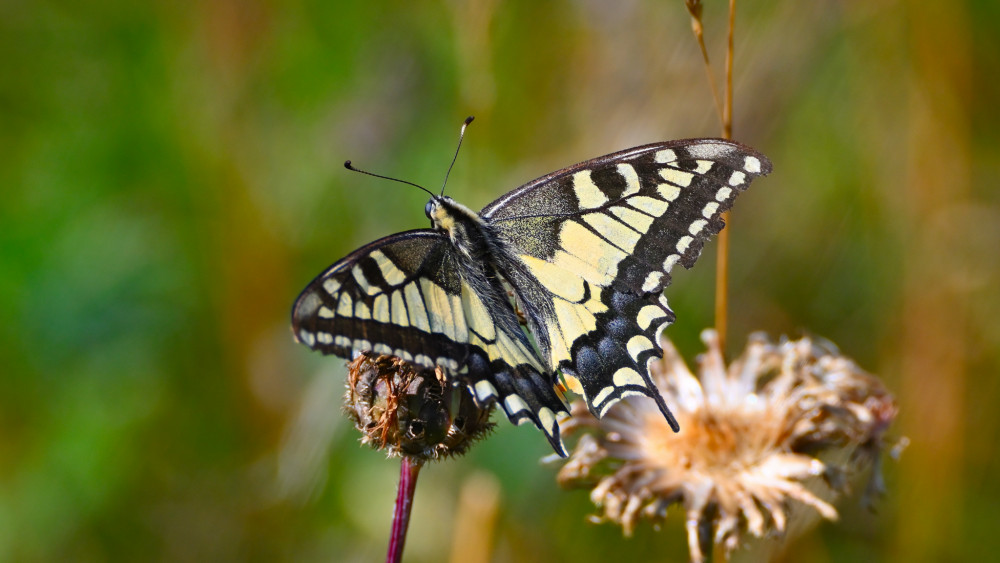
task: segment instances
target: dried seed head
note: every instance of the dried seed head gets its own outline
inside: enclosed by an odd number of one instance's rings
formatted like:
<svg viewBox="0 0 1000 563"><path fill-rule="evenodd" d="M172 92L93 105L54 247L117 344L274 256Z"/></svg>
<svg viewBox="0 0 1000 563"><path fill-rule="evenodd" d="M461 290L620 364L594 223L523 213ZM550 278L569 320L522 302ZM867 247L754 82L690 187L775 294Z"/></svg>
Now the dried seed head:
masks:
<svg viewBox="0 0 1000 563"><path fill-rule="evenodd" d="M367 443L376 449L384 450L391 456L407 456L422 461L463 454L477 440L485 436L495 426L490 421L492 407L480 408L466 388L449 385L440 370L429 370L415 366L395 356L361 354L350 363L345 398L345 410L362 434L362 443Z"/></svg>
<svg viewBox="0 0 1000 563"><path fill-rule="evenodd" d="M586 430L557 476L562 486L591 488L591 500L600 508L599 519L616 522L630 535L641 517L658 524L666 518L667 508L676 503L684 507L691 561L701 562L714 542L728 553L738 547L748 532L759 539L772 532L782 535L798 533L797 527L818 515L835 520L838 514L830 503L858 471L873 468L873 482L878 486L877 461L884 444L883 435L896 414L895 400L878 381L827 345L804 339L773 344L760 335L752 335L744 354L726 369L714 330L702 332L708 351L699 358L700 378L694 377L669 341L664 342L664 359L654 367L654 379L681 426L680 434L673 433L651 401L625 399L613 407L600 421L592 417L582 402L573 403L571 419L562 427L566 434Z"/></svg>
<svg viewBox="0 0 1000 563"><path fill-rule="evenodd" d="M703 8L702 4L700 0L685 0L685 5L691 16L696 20L701 20L701 17Z"/></svg>

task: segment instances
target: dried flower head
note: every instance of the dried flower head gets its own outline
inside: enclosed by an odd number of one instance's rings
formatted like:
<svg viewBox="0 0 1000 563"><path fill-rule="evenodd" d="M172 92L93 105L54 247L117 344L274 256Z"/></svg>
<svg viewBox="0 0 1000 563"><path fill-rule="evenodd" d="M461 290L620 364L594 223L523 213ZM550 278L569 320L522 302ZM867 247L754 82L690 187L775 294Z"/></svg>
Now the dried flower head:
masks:
<svg viewBox="0 0 1000 563"><path fill-rule="evenodd" d="M492 406L480 409L465 387L456 387L446 382L440 370L430 370L418 367L394 356L361 354L350 363L345 398L345 410L362 434L362 442L386 451L390 456L405 456L421 461L463 454L477 440L485 436L495 426L490 421Z"/></svg>
<svg viewBox="0 0 1000 563"><path fill-rule="evenodd" d="M837 519L837 512L830 503L836 494L845 490L852 474L873 466L872 483L880 487L876 467L884 433L896 414L894 399L878 381L831 348L806 338L774 344L761 335L752 335L744 353L726 369L715 332L707 329L701 336L709 350L699 358L700 378L694 377L670 342L664 342L664 356L653 376L681 426L680 434L672 433L652 401L627 399L614 406L601 421L594 418L581 402L573 403L572 418L563 426L567 434L586 429L557 478L562 486L592 488L591 498L601 511L596 519L617 522L629 535L642 517L657 525L665 519L668 506L678 502L686 512L686 525L691 561L702 562L713 543L724 548L727 555L742 542L747 532L761 539L768 533L783 535L806 520Z"/></svg>

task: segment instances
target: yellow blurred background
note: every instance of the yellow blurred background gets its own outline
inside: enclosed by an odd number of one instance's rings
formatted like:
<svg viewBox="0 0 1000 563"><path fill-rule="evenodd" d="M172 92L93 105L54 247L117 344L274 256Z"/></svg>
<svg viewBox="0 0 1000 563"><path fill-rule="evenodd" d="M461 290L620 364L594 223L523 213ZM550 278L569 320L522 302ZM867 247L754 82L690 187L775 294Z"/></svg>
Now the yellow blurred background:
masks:
<svg viewBox="0 0 1000 563"><path fill-rule="evenodd" d="M0 561L373 561L384 555L399 464L361 446L340 413L344 362L310 353L291 339L288 309L300 289L335 259L381 235L426 225L421 191L347 172L342 162L435 187L443 180L462 118L476 115L446 193L476 209L527 180L581 160L650 141L719 135L719 123L683 0L362 2L211 0L198 3L102 1L0 1ZM787 561L979 561L999 552L1000 298L1000 151L1000 4L989 1L821 0L737 3L734 137L770 156L775 170L738 201L732 223L730 353L736 354L751 331L826 336L895 391L902 411L891 433L912 440L901 460L885 464L889 491L870 514L855 497L840 503L841 519L793 543ZM629 540L611 525L590 525L587 493L559 491L542 434L498 418L498 431L464 458L426 467L420 478L406 559L417 563L447 560L460 522L481 521L478 549L494 561L683 561L687 557L680 512L661 533L644 526ZM714 244L693 271L679 272L667 293L679 320L667 333L690 358L700 351L698 332L712 323ZM715 73L721 81L727 2L706 2L704 21Z"/></svg>

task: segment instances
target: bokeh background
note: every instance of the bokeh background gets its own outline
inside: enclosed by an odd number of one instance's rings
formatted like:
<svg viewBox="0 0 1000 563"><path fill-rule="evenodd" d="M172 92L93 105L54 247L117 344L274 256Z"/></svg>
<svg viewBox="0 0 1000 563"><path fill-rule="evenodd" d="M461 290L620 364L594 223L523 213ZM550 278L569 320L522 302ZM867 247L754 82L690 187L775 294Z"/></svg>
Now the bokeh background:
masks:
<svg viewBox="0 0 1000 563"><path fill-rule="evenodd" d="M720 134L703 65L682 1L626 0L367 2L209 0L202 2L0 1L0 561L371 561L383 558L399 464L361 446L339 412L344 365L294 344L288 327L291 301L312 277L356 246L388 233L426 225L422 191L346 172L342 162L438 187L451 157L461 119L475 115L447 193L476 209L525 181L580 160L645 142ZM735 137L771 156L775 170L739 200L732 223L731 354L736 354L750 332L825 335L895 391L902 409L892 434L912 440L900 462L886 463L889 491L871 515L853 498L840 504L842 518L794 542L788 561L958 561L987 559L999 552L1000 300L1000 110L1000 4L990 1L819 0L739 3L735 49ZM422 472L406 559L415 563L447 560L460 522L477 522L480 536L463 538L495 561L685 561L681 514L660 533L644 526L629 540L612 525L590 525L587 493L558 491L541 434L500 421L496 434L462 459L429 466ZM668 294L680 320L667 332L691 358L699 351L698 332L712 323L713 244L694 270L678 273ZM726 2L711 1L705 8L706 35L716 74L721 81Z"/></svg>

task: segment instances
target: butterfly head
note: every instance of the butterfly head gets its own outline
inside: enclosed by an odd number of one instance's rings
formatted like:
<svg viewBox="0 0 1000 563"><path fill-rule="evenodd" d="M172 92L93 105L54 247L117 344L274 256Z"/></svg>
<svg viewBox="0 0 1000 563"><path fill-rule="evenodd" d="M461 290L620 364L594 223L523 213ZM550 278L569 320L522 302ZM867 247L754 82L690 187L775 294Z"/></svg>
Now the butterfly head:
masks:
<svg viewBox="0 0 1000 563"><path fill-rule="evenodd" d="M457 224L464 222L463 220L477 218L476 214L447 196L438 196L434 195L425 207L425 213L430 220L432 228L437 230L444 231L454 236Z"/></svg>
<svg viewBox="0 0 1000 563"><path fill-rule="evenodd" d="M425 207L425 212L430 221L433 229L447 233L449 237L456 246L467 253L472 252L468 248L472 239L477 238L474 233L478 231L482 221L478 214L447 196L440 196L434 195Z"/></svg>

